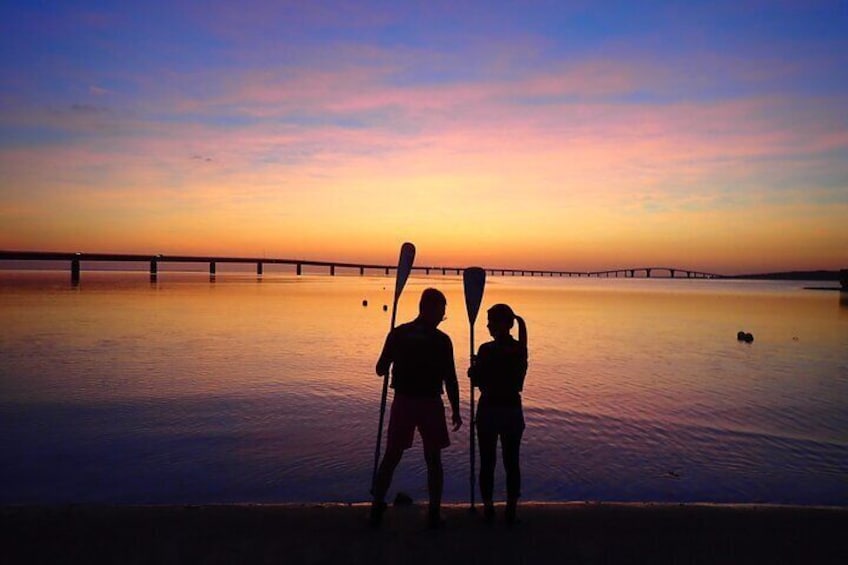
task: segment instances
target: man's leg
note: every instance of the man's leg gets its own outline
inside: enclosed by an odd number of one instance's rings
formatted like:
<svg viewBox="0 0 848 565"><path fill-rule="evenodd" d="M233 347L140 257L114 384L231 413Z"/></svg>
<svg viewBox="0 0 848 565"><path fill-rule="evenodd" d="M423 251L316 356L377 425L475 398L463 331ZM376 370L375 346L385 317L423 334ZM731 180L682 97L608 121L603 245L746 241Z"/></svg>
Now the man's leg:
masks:
<svg viewBox="0 0 848 565"><path fill-rule="evenodd" d="M431 527L439 527L441 523L440 507L443 488L443 469L440 449L431 448L425 451L425 460L427 467L428 482L429 502L429 515L428 522Z"/></svg>
<svg viewBox="0 0 848 565"><path fill-rule="evenodd" d="M403 450L397 449L389 449L385 454L378 469L375 485L374 500L376 501L383 502L386 494L391 484L393 474L403 455Z"/></svg>
<svg viewBox="0 0 848 565"><path fill-rule="evenodd" d="M372 525L376 526L380 524L385 506L385 496L390 486L393 476L393 474L403 455L403 450L396 448L389 448L386 452L379 467L375 483L370 519Z"/></svg>
<svg viewBox="0 0 848 565"><path fill-rule="evenodd" d="M393 474L403 455L403 451L412 445L415 426L415 421L412 413L414 406L410 406L410 399L401 394L396 393L393 399L390 414L387 435L386 451L377 472L374 486L373 501L371 511L371 522L373 526L379 525L385 508L385 497L393 478Z"/></svg>

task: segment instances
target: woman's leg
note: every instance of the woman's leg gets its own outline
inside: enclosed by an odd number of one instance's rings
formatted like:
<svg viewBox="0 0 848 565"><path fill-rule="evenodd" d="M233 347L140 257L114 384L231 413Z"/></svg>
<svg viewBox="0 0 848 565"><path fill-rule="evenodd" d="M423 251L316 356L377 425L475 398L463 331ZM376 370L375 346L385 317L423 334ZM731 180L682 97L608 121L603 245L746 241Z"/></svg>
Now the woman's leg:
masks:
<svg viewBox="0 0 848 565"><path fill-rule="evenodd" d="M521 495L520 447L522 435L522 430L512 432L501 434L502 455L504 467L506 475L507 496L507 500L518 499Z"/></svg>
<svg viewBox="0 0 848 565"><path fill-rule="evenodd" d="M515 521L518 499L521 495L520 447L524 426L523 414L520 408L514 416L514 420L501 435L502 454L506 476L507 496L506 515L507 523L511 525Z"/></svg>
<svg viewBox="0 0 848 565"><path fill-rule="evenodd" d="M493 500L494 474L496 463L497 433L489 429L483 425L478 425L478 440L480 456L480 463L479 482L481 497L484 505L491 506Z"/></svg>

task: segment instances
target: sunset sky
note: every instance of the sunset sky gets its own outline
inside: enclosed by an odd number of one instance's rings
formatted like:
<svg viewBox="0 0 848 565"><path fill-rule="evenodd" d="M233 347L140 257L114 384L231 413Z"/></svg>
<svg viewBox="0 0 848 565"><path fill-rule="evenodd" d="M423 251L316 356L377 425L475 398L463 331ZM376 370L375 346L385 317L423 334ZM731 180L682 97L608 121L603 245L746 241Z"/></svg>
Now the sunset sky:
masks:
<svg viewBox="0 0 848 565"><path fill-rule="evenodd" d="M393 262L403 240L416 243L419 263L581 270L663 265L725 273L848 268L848 4L845 0L688 2L398 2L179 2L50 2L5 0L0 8L0 249L182 254L209 254Z"/></svg>

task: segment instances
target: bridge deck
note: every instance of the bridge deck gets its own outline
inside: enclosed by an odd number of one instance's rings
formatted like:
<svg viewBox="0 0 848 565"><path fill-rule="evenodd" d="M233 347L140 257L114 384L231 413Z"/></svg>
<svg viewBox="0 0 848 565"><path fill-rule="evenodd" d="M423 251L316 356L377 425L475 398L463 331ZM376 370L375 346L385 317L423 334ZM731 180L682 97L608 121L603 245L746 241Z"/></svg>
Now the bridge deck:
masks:
<svg viewBox="0 0 848 565"><path fill-rule="evenodd" d="M78 282L81 270L81 262L150 262L150 274L153 278L158 275L158 263L207 263L210 267L210 275L216 275L216 264L221 263L246 264L256 264L258 276L263 273L263 265L270 264L292 265L296 267L297 275L301 275L303 266L320 267L328 267L332 276L337 268L359 269L361 276L366 270L379 270L387 274L396 269L396 265L288 258L213 256L199 256L147 254L92 253L58 252L50 251L0 251L0 260L9 261L69 261L73 280ZM499 276L581 277L636 278L637 274L644 273L646 278L657 277L651 273L659 271L666 274L666 278L720 278L722 275L671 267L640 267L591 272L508 268L483 268L492 276ZM413 270L427 274L461 274L465 268L453 266L413 266Z"/></svg>

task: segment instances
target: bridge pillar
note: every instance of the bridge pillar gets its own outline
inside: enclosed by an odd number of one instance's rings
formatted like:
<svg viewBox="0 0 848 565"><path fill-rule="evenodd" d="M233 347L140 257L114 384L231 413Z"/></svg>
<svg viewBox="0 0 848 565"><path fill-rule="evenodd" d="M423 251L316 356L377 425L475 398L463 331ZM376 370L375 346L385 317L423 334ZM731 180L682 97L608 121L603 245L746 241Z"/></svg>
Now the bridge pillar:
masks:
<svg viewBox="0 0 848 565"><path fill-rule="evenodd" d="M389 275L390 273L390 269L391 268L387 267L385 269L385 275Z"/></svg>
<svg viewBox="0 0 848 565"><path fill-rule="evenodd" d="M651 278L651 273L652 269L645 269L646 271L646 278Z"/></svg>
<svg viewBox="0 0 848 565"><path fill-rule="evenodd" d="M156 277L158 273L158 262L154 259L150 261L150 269L149 273L151 277Z"/></svg>
<svg viewBox="0 0 848 565"><path fill-rule="evenodd" d="M360 277L361 276L363 276L365 271L364 267L360 267L359 270Z"/></svg>
<svg viewBox="0 0 848 565"><path fill-rule="evenodd" d="M262 276L263 274L263 263L261 262L257 262L256 268L256 272L257 276Z"/></svg>
<svg viewBox="0 0 848 565"><path fill-rule="evenodd" d="M301 276L302 274L302 263L296 263L296 274L297 276Z"/></svg>
<svg viewBox="0 0 848 565"><path fill-rule="evenodd" d="M71 261L71 282L73 286L77 286L80 281L80 274L81 270L80 261L77 257Z"/></svg>
<svg viewBox="0 0 848 565"><path fill-rule="evenodd" d="M330 274L331 276L335 276L335 265L330 265Z"/></svg>
<svg viewBox="0 0 848 565"><path fill-rule="evenodd" d="M425 268L425 274L428 275L430 274L430 268Z"/></svg>
<svg viewBox="0 0 848 565"><path fill-rule="evenodd" d="M209 273L210 277L214 277L216 274L216 264L213 260L209 265Z"/></svg>

